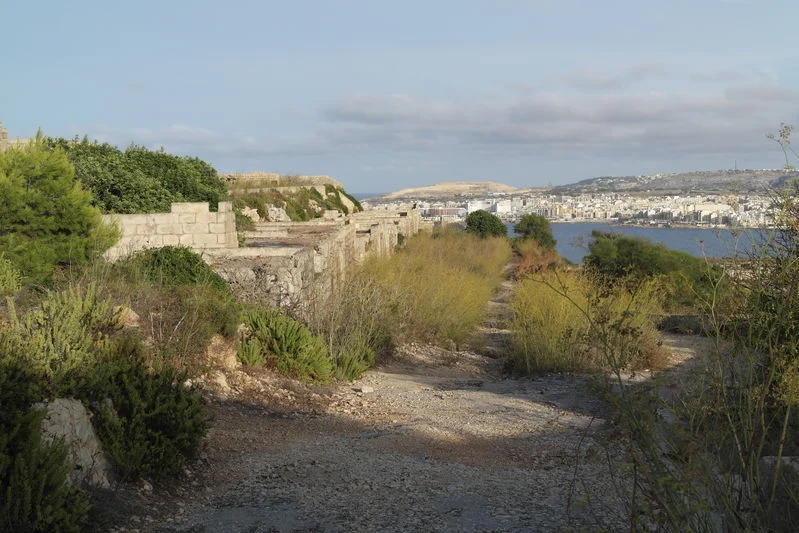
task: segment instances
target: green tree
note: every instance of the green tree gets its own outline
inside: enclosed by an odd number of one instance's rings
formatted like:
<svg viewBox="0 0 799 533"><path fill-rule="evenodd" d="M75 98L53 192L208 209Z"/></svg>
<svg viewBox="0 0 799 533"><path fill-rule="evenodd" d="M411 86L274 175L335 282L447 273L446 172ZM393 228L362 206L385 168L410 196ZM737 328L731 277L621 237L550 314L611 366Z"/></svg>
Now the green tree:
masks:
<svg viewBox="0 0 799 533"><path fill-rule="evenodd" d="M56 265L87 263L101 254L113 244L117 231L103 224L100 211L92 205L92 196L75 177L74 169L62 150L47 150L39 139L28 147L0 153L0 195L4 204L0 212L0 251L25 277L28 282L44 283L50 280Z"/></svg>
<svg viewBox="0 0 799 533"><path fill-rule="evenodd" d="M466 231L481 237L500 236L507 236L507 229L504 223L496 216L483 210L478 210L469 214L466 219Z"/></svg>
<svg viewBox="0 0 799 533"><path fill-rule="evenodd" d="M47 147L63 150L75 167L76 175L94 195L95 203L104 213L142 213L169 212L171 202L209 202L213 211L219 202L225 199L227 187L214 168L198 158L176 156L160 151L152 151L140 146L133 145L122 151L113 145L75 139L70 140L62 139L46 139Z"/></svg>
<svg viewBox="0 0 799 533"><path fill-rule="evenodd" d="M554 249L556 242L553 236L549 221L543 216L532 214L525 214L514 227L514 232L518 234L523 239L533 239L541 246L546 249Z"/></svg>

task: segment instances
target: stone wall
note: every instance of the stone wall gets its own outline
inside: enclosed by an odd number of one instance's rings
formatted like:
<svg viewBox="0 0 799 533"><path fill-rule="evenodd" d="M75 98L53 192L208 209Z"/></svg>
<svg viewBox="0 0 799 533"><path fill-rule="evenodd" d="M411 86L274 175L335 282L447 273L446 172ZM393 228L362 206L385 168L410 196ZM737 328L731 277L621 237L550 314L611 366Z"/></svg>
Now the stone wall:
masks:
<svg viewBox="0 0 799 533"><path fill-rule="evenodd" d="M105 257L110 260L116 260L143 249L183 245L188 246L197 251L212 249L223 249L238 248L238 243L234 216L231 202L219 202L217 212L210 212L208 203L171 203L171 213L112 215L104 215L104 222L117 224L121 233L121 238L113 247L106 252Z"/></svg>
<svg viewBox="0 0 799 533"><path fill-rule="evenodd" d="M226 280L240 299L256 303L293 308L300 312L317 294L328 294L334 284L345 276L348 268L371 254L386 255L393 253L398 243L398 234L408 237L420 231L421 223L419 210L397 211L370 211L344 216L337 211L327 211L324 217L306 222L262 222L256 224L256 229L245 233L246 247L239 247L231 202L220 202L218 213L209 212L208 203L173 203L171 213L130 215L106 215L105 220L119 224L122 235L120 241L106 253L106 259L115 260L140 250L170 245L186 245L201 253L202 257Z"/></svg>
<svg viewBox="0 0 799 533"><path fill-rule="evenodd" d="M234 250L207 250L204 254L207 260L230 284L236 294L242 299L293 308L300 314L304 305L311 301L316 294L328 294L335 283L344 277L349 266L372 254L387 255L393 252L398 242L398 233L409 237L420 230L419 211L390 212L392 211L359 213L304 222L262 223L256 224L256 229L245 234L247 247Z"/></svg>

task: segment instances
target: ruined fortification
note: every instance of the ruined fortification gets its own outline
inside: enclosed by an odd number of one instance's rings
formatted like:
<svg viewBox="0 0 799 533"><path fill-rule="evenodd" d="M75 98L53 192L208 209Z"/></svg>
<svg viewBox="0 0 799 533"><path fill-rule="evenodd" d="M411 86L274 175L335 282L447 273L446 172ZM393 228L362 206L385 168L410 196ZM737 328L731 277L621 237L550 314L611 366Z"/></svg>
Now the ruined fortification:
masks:
<svg viewBox="0 0 799 533"><path fill-rule="evenodd" d="M218 213L210 212L208 203L172 203L171 213L124 215L106 215L105 220L118 225L122 235L120 241L105 254L109 260L115 260L140 250L171 245L186 245L200 253L206 262L225 278L238 296L249 301L299 309L317 294L329 292L332 284L343 277L348 267L371 254L386 255L393 252L401 235L408 237L420 232L422 225L418 210L366 211L345 216L337 211L327 211L324 217L307 222L259 222L253 231L244 233L244 246L238 245L234 214L230 202L220 202Z"/></svg>

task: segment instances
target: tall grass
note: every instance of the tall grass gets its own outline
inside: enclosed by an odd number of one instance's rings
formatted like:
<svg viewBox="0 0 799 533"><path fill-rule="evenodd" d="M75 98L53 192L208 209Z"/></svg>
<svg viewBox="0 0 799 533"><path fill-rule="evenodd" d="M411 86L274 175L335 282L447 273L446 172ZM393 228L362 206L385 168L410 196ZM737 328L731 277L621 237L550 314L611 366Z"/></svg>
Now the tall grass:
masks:
<svg viewBox="0 0 799 533"><path fill-rule="evenodd" d="M330 294L318 295L311 307L308 319L311 329L325 340L334 363L334 374L341 379L355 379L381 356L389 354L396 343L411 341L426 341L459 348L467 342L484 315L488 301L503 278L503 271L511 256L510 244L505 238L484 239L450 228L431 235L421 234L408 239L406 245L390 258L373 258L350 270L343 279L334 280Z"/></svg>
<svg viewBox="0 0 799 533"><path fill-rule="evenodd" d="M391 258L372 262L367 268L371 274L396 299L393 305L401 336L405 339L437 342L443 344L452 343L457 348L464 345L484 316L487 303L502 280L504 268L511 256L510 246L506 238L481 239L461 231L447 230L437 234L418 236L409 240L405 248Z"/></svg>
<svg viewBox="0 0 799 533"><path fill-rule="evenodd" d="M514 315L511 325L513 333L513 349L507 361L508 368L516 373L527 375L546 372L652 368L662 364L654 320L660 310L658 286L654 280L640 282L633 285L622 283L608 283L584 273L551 271L533 275L519 282L511 303Z"/></svg>

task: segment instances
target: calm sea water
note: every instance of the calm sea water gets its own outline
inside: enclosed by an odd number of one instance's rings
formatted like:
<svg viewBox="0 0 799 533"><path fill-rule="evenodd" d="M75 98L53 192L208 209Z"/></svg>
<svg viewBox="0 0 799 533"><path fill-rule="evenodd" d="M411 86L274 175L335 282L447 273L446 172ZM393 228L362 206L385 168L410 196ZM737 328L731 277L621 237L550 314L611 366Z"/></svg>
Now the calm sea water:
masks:
<svg viewBox="0 0 799 533"><path fill-rule="evenodd" d="M688 228L664 228L611 225L606 223L551 223L553 235L557 242L557 251L563 257L574 263L579 263L586 254L592 231L597 230L645 238L653 242L662 244L668 248L683 251L696 256L704 256L713 258L739 256L747 254L760 245L768 234L768 230L751 229L734 231L726 229ZM508 235L513 235L513 224L508 224Z"/></svg>

